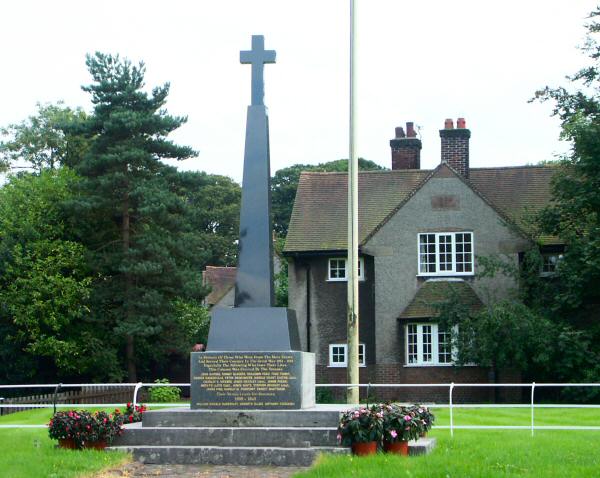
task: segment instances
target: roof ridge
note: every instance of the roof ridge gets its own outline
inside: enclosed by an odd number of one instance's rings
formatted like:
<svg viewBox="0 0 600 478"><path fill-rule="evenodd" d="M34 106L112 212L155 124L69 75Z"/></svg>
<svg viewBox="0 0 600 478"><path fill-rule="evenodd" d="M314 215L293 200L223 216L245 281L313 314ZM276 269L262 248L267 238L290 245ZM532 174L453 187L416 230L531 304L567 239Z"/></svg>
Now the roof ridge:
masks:
<svg viewBox="0 0 600 478"><path fill-rule="evenodd" d="M357 173L362 174L383 174L396 173L394 174L403 173L410 173L414 174L419 173L428 173L434 170L432 169L410 169L394 170L387 169L383 170L361 170ZM306 171L301 171L301 175L342 175L346 176L348 174L347 171L313 171L310 170Z"/></svg>
<svg viewBox="0 0 600 478"><path fill-rule="evenodd" d="M531 169L535 168L544 169L551 169L557 166L552 165L516 165L514 166L502 166L480 167L470 167L469 170L490 170L494 169L496 170L503 169L501 170L516 169Z"/></svg>

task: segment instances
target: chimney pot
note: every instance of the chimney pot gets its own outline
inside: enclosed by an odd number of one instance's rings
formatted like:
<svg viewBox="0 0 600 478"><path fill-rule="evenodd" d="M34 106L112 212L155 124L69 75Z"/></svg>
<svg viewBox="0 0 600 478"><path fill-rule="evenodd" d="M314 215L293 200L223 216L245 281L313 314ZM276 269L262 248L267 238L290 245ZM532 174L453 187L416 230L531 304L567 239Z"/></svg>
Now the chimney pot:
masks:
<svg viewBox="0 0 600 478"><path fill-rule="evenodd" d="M454 127L453 120L449 118L447 120L446 118L444 125L444 129L454 129Z"/></svg>
<svg viewBox="0 0 600 478"><path fill-rule="evenodd" d="M414 123L412 122L407 122L406 125L406 130L407 137L412 138L416 137L416 133L414 129Z"/></svg>
<svg viewBox="0 0 600 478"><path fill-rule="evenodd" d="M395 138L403 138L405 137L405 133L403 128L401 127L396 127L395 130Z"/></svg>
<svg viewBox="0 0 600 478"><path fill-rule="evenodd" d="M458 118L457 121L457 128L461 129L465 129L466 127L466 123L465 118Z"/></svg>

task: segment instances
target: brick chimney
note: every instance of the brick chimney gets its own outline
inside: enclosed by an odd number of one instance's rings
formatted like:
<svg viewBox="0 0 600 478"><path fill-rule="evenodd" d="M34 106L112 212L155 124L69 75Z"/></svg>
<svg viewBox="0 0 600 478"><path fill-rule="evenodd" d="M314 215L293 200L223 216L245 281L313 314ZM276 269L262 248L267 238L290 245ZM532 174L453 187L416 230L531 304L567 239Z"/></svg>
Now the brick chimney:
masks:
<svg viewBox="0 0 600 478"><path fill-rule="evenodd" d="M464 118L458 118L456 130L454 128L453 119L445 119L444 129L440 130L441 144L441 162L446 163L467 179L469 176L469 139L471 134L470 130L466 128L466 123Z"/></svg>
<svg viewBox="0 0 600 478"><path fill-rule="evenodd" d="M390 144L392 153L392 170L405 169L420 169L420 151L422 147L421 140L416 137L416 133L413 122L406 122L406 135L402 127L395 127L395 138L390 140Z"/></svg>

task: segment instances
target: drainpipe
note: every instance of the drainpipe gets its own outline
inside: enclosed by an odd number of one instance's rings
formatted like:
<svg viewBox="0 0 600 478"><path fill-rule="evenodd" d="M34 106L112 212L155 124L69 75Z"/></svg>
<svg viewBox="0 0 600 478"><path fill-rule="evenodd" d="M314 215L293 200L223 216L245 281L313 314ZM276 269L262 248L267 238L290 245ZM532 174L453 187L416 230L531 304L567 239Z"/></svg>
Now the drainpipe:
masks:
<svg viewBox="0 0 600 478"><path fill-rule="evenodd" d="M310 265L308 262L306 265L306 306L307 310L306 315L306 342L307 352L311 351L310 333L311 325L311 311L310 288Z"/></svg>

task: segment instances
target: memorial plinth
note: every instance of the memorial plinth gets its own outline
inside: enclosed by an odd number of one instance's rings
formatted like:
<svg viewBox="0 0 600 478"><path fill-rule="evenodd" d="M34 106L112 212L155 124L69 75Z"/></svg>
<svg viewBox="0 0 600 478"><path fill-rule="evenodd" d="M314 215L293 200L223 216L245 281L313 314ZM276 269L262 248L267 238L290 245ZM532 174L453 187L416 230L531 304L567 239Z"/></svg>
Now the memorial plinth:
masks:
<svg viewBox="0 0 600 478"><path fill-rule="evenodd" d="M296 351L256 352L219 352L192 353L192 394L191 409L260 409L283 410L312 408L315 404L314 371L314 354Z"/></svg>

